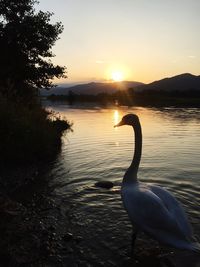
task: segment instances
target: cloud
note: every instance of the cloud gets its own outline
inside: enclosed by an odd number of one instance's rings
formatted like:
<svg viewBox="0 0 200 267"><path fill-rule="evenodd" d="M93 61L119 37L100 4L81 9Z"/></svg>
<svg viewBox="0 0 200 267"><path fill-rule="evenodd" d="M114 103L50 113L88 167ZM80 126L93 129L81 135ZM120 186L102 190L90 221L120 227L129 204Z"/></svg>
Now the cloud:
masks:
<svg viewBox="0 0 200 267"><path fill-rule="evenodd" d="M187 57L192 59L197 57L193 55L190 55Z"/></svg>

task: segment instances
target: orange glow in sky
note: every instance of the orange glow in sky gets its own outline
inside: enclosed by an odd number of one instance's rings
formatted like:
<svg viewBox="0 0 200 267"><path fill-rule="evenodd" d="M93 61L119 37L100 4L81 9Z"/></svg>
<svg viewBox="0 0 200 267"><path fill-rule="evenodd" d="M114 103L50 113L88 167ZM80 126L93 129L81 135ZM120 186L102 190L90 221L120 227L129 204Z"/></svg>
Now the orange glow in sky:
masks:
<svg viewBox="0 0 200 267"><path fill-rule="evenodd" d="M49 11L55 14L52 18L53 22L59 21L63 22L64 30L53 49L55 56L53 60L55 64L66 66L68 79L61 81L67 83L74 82L107 81L118 81L122 80L131 81L137 81L146 83L184 73L191 73L195 75L199 75L200 65L200 34L198 34L200 26L200 15L199 17L200 4L200 0L170 0L166 1L158 0L153 1L141 0L134 1L128 0L121 0L115 1L101 0L62 0L58 1L41 0L37 8L45 11Z"/></svg>

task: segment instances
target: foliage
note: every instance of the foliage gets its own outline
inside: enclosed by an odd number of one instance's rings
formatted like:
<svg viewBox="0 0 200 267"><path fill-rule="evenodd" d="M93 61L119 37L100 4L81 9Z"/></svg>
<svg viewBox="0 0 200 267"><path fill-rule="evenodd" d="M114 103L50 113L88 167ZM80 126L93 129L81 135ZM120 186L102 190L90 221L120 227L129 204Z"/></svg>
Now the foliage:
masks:
<svg viewBox="0 0 200 267"><path fill-rule="evenodd" d="M70 129L70 123L57 117L50 112L48 112L39 105L34 105L34 107L30 107L25 105L22 107L19 103L15 103L11 101L1 97L0 102L0 141L0 152L1 150L0 159L1 163L10 163L10 164L22 162L37 162L42 159L48 159L54 156L60 147L61 141L61 136L66 129Z"/></svg>
<svg viewBox="0 0 200 267"><path fill-rule="evenodd" d="M67 101L71 104L78 102L94 102L104 104L108 104L108 105L112 104L132 106L146 106L159 107L168 106L191 107L200 107L200 92L196 90L190 90L181 92L179 91L166 91L150 90L138 92L133 89L129 89L122 91L117 91L112 94L108 94L104 93L96 95L87 95L82 94L82 95L71 93L67 95L51 95L47 98L53 101Z"/></svg>
<svg viewBox="0 0 200 267"><path fill-rule="evenodd" d="M52 13L39 11L37 13L34 8L35 0L0 0L0 70L0 93L7 96L21 97L32 96L37 93L38 88L46 88L52 86L52 80L55 76L56 78L65 77L65 68L52 63L51 58L54 56L51 50L56 41L63 30L63 25L59 22L52 24L50 21Z"/></svg>
<svg viewBox="0 0 200 267"><path fill-rule="evenodd" d="M0 0L0 97L0 151L2 151L0 157L1 162L20 162L35 161L46 158L51 157L60 146L61 140L61 136L64 130L70 128L69 123L58 118L50 119L50 114L42 108L38 101L38 88L44 88L51 87L53 78L65 77L65 67L54 65L50 59L53 57L52 48L59 36L63 30L63 25L59 22L52 24L51 19L52 13L39 11L37 13L33 6L38 2L34 0Z"/></svg>

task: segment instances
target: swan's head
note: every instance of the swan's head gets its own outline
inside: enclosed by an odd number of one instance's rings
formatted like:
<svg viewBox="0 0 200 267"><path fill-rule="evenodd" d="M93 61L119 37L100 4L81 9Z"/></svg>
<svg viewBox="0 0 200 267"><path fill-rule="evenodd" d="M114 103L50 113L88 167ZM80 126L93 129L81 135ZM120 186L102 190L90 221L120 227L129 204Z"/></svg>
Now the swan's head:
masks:
<svg viewBox="0 0 200 267"><path fill-rule="evenodd" d="M125 125L129 125L134 126L134 124L139 122L139 119L137 115L135 114L128 114L124 116L123 116L122 120L117 124L113 127L117 127Z"/></svg>

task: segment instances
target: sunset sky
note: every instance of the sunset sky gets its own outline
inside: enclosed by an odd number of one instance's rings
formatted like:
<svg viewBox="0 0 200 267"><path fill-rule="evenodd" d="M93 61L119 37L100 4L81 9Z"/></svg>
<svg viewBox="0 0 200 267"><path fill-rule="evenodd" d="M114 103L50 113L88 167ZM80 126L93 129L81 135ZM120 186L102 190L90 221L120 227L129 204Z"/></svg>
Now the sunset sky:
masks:
<svg viewBox="0 0 200 267"><path fill-rule="evenodd" d="M140 81L146 83L166 77L187 72L198 75L200 74L200 0L85 0L40 0L39 9L46 11L55 12L52 21L61 21L64 26L64 31L53 49L55 54L54 63L67 66L68 72L68 78L65 82L78 82L111 80L115 74L125 80Z"/></svg>

